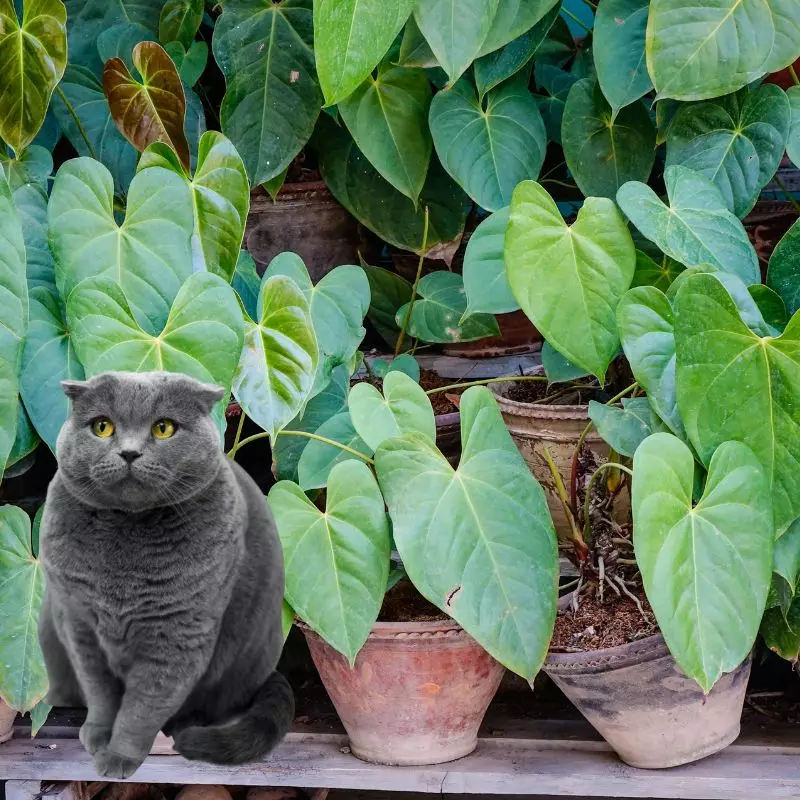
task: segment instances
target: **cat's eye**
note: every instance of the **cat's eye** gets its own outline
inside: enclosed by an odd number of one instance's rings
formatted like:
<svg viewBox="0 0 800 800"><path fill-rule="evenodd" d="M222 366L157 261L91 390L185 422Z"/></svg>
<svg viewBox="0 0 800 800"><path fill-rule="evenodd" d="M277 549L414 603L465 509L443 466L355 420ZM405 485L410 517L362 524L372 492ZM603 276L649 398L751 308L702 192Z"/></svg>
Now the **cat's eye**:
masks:
<svg viewBox="0 0 800 800"><path fill-rule="evenodd" d="M174 435L176 428L175 424L172 420L166 419L160 419L152 426L151 430L154 437L158 439L167 439Z"/></svg>
<svg viewBox="0 0 800 800"><path fill-rule="evenodd" d="M91 425L92 431L94 435L100 438L109 438L114 432L114 424L110 419L103 417L94 420Z"/></svg>

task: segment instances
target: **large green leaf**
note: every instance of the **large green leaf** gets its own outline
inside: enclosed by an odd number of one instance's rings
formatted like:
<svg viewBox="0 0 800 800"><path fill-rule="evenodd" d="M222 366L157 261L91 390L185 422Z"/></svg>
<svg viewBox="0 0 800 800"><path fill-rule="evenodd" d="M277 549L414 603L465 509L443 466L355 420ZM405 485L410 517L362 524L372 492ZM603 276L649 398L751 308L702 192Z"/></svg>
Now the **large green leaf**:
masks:
<svg viewBox="0 0 800 800"><path fill-rule="evenodd" d="M392 520L394 538L405 568L417 589L430 601L451 616L496 659L525 678L532 679L543 662L551 636L556 612L558 566L555 534L542 490L526 467L507 430L491 393L483 386L466 390L460 404L462 456L456 471L426 437L414 433L384 442L375 454L376 470Z"/></svg>
<svg viewBox="0 0 800 800"><path fill-rule="evenodd" d="M304 406L312 387L319 359L319 352L313 326L309 302L300 288L290 279L282 275L277 275L264 282L259 297L259 317L257 321L245 320L245 343L233 382L233 391L244 411L274 439L276 433L298 414Z"/></svg>
<svg viewBox="0 0 800 800"><path fill-rule="evenodd" d="M786 150L787 154L796 167L800 165L800 86L792 86L787 91L787 96L789 100L791 112L790 121L790 126Z"/></svg>
<svg viewBox="0 0 800 800"><path fill-rule="evenodd" d="M593 54L598 81L615 117L620 109L633 103L651 90L652 83L646 67L645 45L649 0L605 0L597 6L593 34Z"/></svg>
<svg viewBox="0 0 800 800"><path fill-rule="evenodd" d="M386 269L365 264L364 268L369 282L371 295L368 319L388 344L394 347L399 329L395 319L398 310L410 301L412 294L412 284L404 278L397 274Z"/></svg>
<svg viewBox="0 0 800 800"><path fill-rule="evenodd" d="M62 297L66 299L76 284L86 277L104 275L114 278L122 288L139 325L149 333L156 334L164 326L173 300L192 269L191 239L194 223L191 193L185 181L170 171L157 167L144 170L131 181L125 218L121 225L117 224L114 213L114 190L112 176L101 164L89 158L79 158L66 162L57 173L48 208L51 247L56 263L56 281Z"/></svg>
<svg viewBox="0 0 800 800"><path fill-rule="evenodd" d="M588 375L586 370L575 365L560 353L549 342L543 341L540 354L542 366L549 383L551 384L555 383L573 381Z"/></svg>
<svg viewBox="0 0 800 800"><path fill-rule="evenodd" d="M173 171L187 183L192 193L194 224L192 239L192 271L211 271L230 282L236 267L244 234L249 206L249 185L244 165L237 151L225 136L215 131L208 131L201 137L198 152L197 166L191 180L169 146L160 142L150 145L139 160L138 173L150 167L161 167Z"/></svg>
<svg viewBox="0 0 800 800"><path fill-rule="evenodd" d="M558 0L536 24L499 49L478 58L474 63L474 76L480 99L489 91L521 70L531 59L545 40L559 15L562 0ZM502 16L499 12L496 19Z"/></svg>
<svg viewBox="0 0 800 800"><path fill-rule="evenodd" d="M720 282L708 274L691 275L684 281L675 299L675 324L678 404L689 438L701 459L707 464L714 451L723 441L736 440L748 445L763 465L771 482L775 525L779 534L800 515L800 475L796 469L800 454L800 334L800 317L796 313L779 338L762 337L752 332L742 320L732 299Z"/></svg>
<svg viewBox="0 0 800 800"><path fill-rule="evenodd" d="M610 406L593 400L589 401L589 415L598 433L615 452L627 457L633 457L638 447L652 432L650 403L647 398L623 398L621 408L614 405Z"/></svg>
<svg viewBox="0 0 800 800"><path fill-rule="evenodd" d="M576 183L586 196L600 196L614 199L618 190L625 182L634 180L646 182L652 169L655 157L655 128L645 107L640 101L627 106L615 115L602 93L598 84L589 79L582 79L571 88L563 113L561 138L567 165Z"/></svg>
<svg viewBox="0 0 800 800"><path fill-rule="evenodd" d="M103 64L113 58L120 58L129 68L133 68L133 50L140 42L153 40L152 32L139 23L122 22L118 23L103 31L97 39L97 49Z"/></svg>
<svg viewBox="0 0 800 800"><path fill-rule="evenodd" d="M0 608L2 612L2 624L0 628L0 697L12 708L22 712L30 710L45 696L48 686L47 675L37 636L39 611L44 591L44 577L39 561L32 553L30 519L22 509L10 505L0 506Z"/></svg>
<svg viewBox="0 0 800 800"><path fill-rule="evenodd" d="M681 437L685 436L683 425L677 406L675 338L673 310L666 295L656 287L636 287L624 294L617 308L617 323L623 349L636 379L645 391L654 410L672 432Z"/></svg>
<svg viewBox="0 0 800 800"><path fill-rule="evenodd" d="M534 98L523 81L512 80L489 92L481 103L473 87L467 79L462 79L449 90L438 92L432 102L430 112L430 127L436 149L442 164L448 172L481 207L494 212L508 205L515 186L522 180L537 178L544 159L547 138L543 122Z"/></svg>
<svg viewBox="0 0 800 800"><path fill-rule="evenodd" d="M416 22L441 66L447 74L451 84L455 83L478 55L489 33L500 4L499 0L461 0L457 2L450 0L418 0L414 12Z"/></svg>
<svg viewBox="0 0 800 800"><path fill-rule="evenodd" d="M275 3L258 0L226 0L222 14L216 22L213 39L214 56L226 79L226 91L220 111L222 130L233 142L245 163L252 185L261 184L278 175L289 165L311 136L323 99L317 80L312 49L313 27L311 0L285 0Z"/></svg>
<svg viewBox="0 0 800 800"><path fill-rule="evenodd" d="M488 33L481 46L479 55L483 56L493 52L506 45L528 31L547 15L550 10L557 4L557 0L503 0L498 3L497 10Z"/></svg>
<svg viewBox="0 0 800 800"><path fill-rule="evenodd" d="M24 185L33 184L46 191L49 187L47 182L53 171L53 159L51 153L43 147L35 144L29 146L16 158L5 155L4 148L0 146L0 166L4 171L10 187L13 193Z"/></svg>
<svg viewBox="0 0 800 800"><path fill-rule="evenodd" d="M506 273L514 295L528 318L549 342L570 361L603 380L609 363L616 356L619 346L615 313L617 303L630 285L635 269L635 248L623 219L613 202L605 198L587 198L572 228L565 222L555 202L541 185L527 180L514 191L505 243Z"/></svg>
<svg viewBox="0 0 800 800"><path fill-rule="evenodd" d="M740 277L747 284L761 282L756 253L741 222L728 209L725 200L712 182L685 166L673 166L666 169L664 175L670 206L665 205L651 188L642 183L631 182L622 186L617 195L617 201L623 211L646 238L655 243L662 252L687 266L707 264Z"/></svg>
<svg viewBox="0 0 800 800"><path fill-rule="evenodd" d="M800 50L800 25L797 21L796 4L791 0L714 0L713 4L701 0L651 0L647 31L647 58L648 70L660 98L669 97L681 100L698 100L716 97L736 91L767 73L779 70L794 60Z"/></svg>
<svg viewBox="0 0 800 800"><path fill-rule="evenodd" d="M51 95L63 75L67 60L66 10L61 0L26 0L22 5L23 12L21 25L12 0L0 0L0 125L0 137L19 155L33 140L44 122Z"/></svg>
<svg viewBox="0 0 800 800"><path fill-rule="evenodd" d="M242 348L243 328L241 309L234 292L224 280L210 273L197 273L189 277L177 294L163 329L153 336L138 326L121 288L117 283L105 276L90 278L80 283L70 295L67 304L67 314L73 344L89 376L111 370L146 371L159 370L184 373L203 381L230 388Z"/></svg>
<svg viewBox="0 0 800 800"><path fill-rule="evenodd" d="M20 376L20 392L31 420L37 432L54 453L58 434L69 413L69 400L60 388L61 380L82 380L85 376L83 368L74 349L64 315L55 291L42 286L32 288L30 295L30 315L28 332L23 352Z"/></svg>
<svg viewBox="0 0 800 800"><path fill-rule="evenodd" d="M203 0L166 0L162 9L159 20L159 39L164 44L178 40L186 49L190 46L201 24L204 11L204 5Z"/></svg>
<svg viewBox="0 0 800 800"><path fill-rule="evenodd" d="M432 148L432 141L427 122L432 93L429 81L424 69L400 67L385 63L380 65L376 77L368 76L347 99L340 102L338 109L358 147L384 179L416 203L425 182Z"/></svg>
<svg viewBox="0 0 800 800"><path fill-rule="evenodd" d="M667 165L680 164L693 170L715 183L725 199L728 209L741 218L751 210L761 191L772 178L779 165L786 147L790 118L789 102L783 90L771 83L710 101L681 105L667 132Z"/></svg>
<svg viewBox="0 0 800 800"><path fill-rule="evenodd" d="M691 450L672 434L658 433L645 440L635 452L632 494L635 554L647 595L669 649L682 671L708 692L722 675L736 668L749 654L756 638L770 585L774 534L768 476L752 451L740 442L730 441L721 444L712 457L703 496L693 508L694 459Z"/></svg>
<svg viewBox="0 0 800 800"><path fill-rule="evenodd" d="M320 126L321 134L316 140L319 153L319 165L322 176L333 195L356 219L386 242L400 248L417 251L421 248L424 229L424 208L429 208L429 228L427 242L429 248L456 240L463 234L469 200L459 187L444 171L436 158L431 159L428 175L417 205L382 178L359 149L347 131L326 118Z"/></svg>
<svg viewBox="0 0 800 800"><path fill-rule="evenodd" d="M795 313L800 307L800 221L796 221L777 244L770 258L767 276L767 284L781 296L790 315Z"/></svg>
<svg viewBox="0 0 800 800"><path fill-rule="evenodd" d="M47 209L48 199L46 192L38 185L26 184L12 192L13 200L21 223L25 246L27 279L29 288L44 286L55 290L55 276L54 265L48 243Z"/></svg>
<svg viewBox="0 0 800 800"><path fill-rule="evenodd" d="M389 569L391 538L382 495L373 474L363 462L347 461L336 466L331 472L327 487L325 512L320 511L294 482L282 481L273 486L267 499L274 515L283 547L286 581L285 596L298 615L335 649L347 657L351 665L367 638L382 605Z"/></svg>
<svg viewBox="0 0 800 800"><path fill-rule="evenodd" d="M536 99L541 114L543 118L547 134L549 140L561 144L563 113L571 88L578 80L577 76L556 66L537 60L535 68L535 79L538 86L547 91L548 96L537 95Z"/></svg>
<svg viewBox="0 0 800 800"><path fill-rule="evenodd" d="M6 463L6 469L7 469L20 462L33 452L38 446L41 440L33 426L25 409L24 404L21 400L18 404L18 411L16 433L14 443Z"/></svg>
<svg viewBox="0 0 800 800"><path fill-rule="evenodd" d="M348 403L352 422L357 433L368 446L375 450L386 440L412 432L425 436L434 444L436 439L436 428L432 406L425 392L415 380L400 371L393 371L386 374L383 380L383 393L370 383L362 382L355 385L350 391Z"/></svg>
<svg viewBox="0 0 800 800"><path fill-rule="evenodd" d="M412 67L422 67L428 69L434 69L439 67L438 61L429 46L412 15L408 20L404 28L403 35L400 46L400 50L397 63L401 66Z"/></svg>
<svg viewBox="0 0 800 800"><path fill-rule="evenodd" d="M0 476L5 468L6 462L14 444L17 426L19 385L18 378L24 341L28 324L28 293L26 277L25 247L22 228L7 180L0 169Z"/></svg>
<svg viewBox="0 0 800 800"><path fill-rule="evenodd" d="M465 251L462 269L465 293L467 298L467 313L471 314L479 312L494 314L508 313L517 310L519 306L511 290L505 270L504 245L505 235L509 219L509 208L504 208L491 215L480 223L470 238Z"/></svg>
<svg viewBox="0 0 800 800"><path fill-rule="evenodd" d="M435 271L423 277L418 284L418 297L413 305L406 329L409 336L431 343L465 342L500 334L496 319L490 314L467 314L467 305L462 276L446 271ZM405 321L408 313L408 303L397 311L395 321L400 328Z"/></svg>
<svg viewBox="0 0 800 800"><path fill-rule="evenodd" d="M261 278L257 271L254 259L246 250L240 250L231 284L241 299L245 312L253 319L258 318L258 298L260 290Z"/></svg>
<svg viewBox="0 0 800 800"><path fill-rule="evenodd" d="M412 12L416 0L314 0L314 48L320 85L327 105L332 106L347 98L369 76L373 69L384 56Z"/></svg>

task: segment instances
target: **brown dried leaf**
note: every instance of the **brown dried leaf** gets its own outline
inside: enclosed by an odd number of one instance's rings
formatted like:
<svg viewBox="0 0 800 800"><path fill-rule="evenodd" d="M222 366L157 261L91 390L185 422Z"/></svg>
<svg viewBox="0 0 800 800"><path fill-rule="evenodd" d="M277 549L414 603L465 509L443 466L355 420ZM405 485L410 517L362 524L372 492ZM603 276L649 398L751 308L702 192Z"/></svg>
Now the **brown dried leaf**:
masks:
<svg viewBox="0 0 800 800"><path fill-rule="evenodd" d="M175 65L165 50L157 42L140 42L133 50L133 62L142 78L142 82L136 81L121 58L114 58L105 63L103 74L103 88L114 120L121 133L141 152L154 142L159 141L166 143L176 152L185 169L189 171L189 147L184 128L186 101L182 83Z"/></svg>

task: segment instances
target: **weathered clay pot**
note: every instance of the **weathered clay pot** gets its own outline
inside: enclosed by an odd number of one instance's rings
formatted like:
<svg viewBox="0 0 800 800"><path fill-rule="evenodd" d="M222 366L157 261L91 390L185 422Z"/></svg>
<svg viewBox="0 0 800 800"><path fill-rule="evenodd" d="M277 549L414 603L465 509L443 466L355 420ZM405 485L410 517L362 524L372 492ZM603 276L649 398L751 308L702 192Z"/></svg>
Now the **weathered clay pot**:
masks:
<svg viewBox="0 0 800 800"><path fill-rule="evenodd" d="M682 673L669 652L662 636L657 635L616 647L590 652L549 654L544 665L544 670L622 759L631 766L651 769L672 767L698 760L724 749L739 736L740 721L751 664L751 657L735 670L723 676L706 697L697 683Z"/></svg>
<svg viewBox="0 0 800 800"><path fill-rule="evenodd" d="M499 356L533 352L541 348L542 338L540 334L521 310L510 313L495 315L501 332L499 336L493 336L469 342L444 345L442 349L445 354L451 356L461 356L469 358L486 358Z"/></svg>
<svg viewBox="0 0 800 800"><path fill-rule="evenodd" d="M251 191L251 201L245 235L245 248L253 256L260 275L276 255L284 251L294 251L302 257L313 280L317 281L334 267L343 264L358 264L360 236L358 223L334 198L322 181L284 185L275 202L261 187Z"/></svg>
<svg viewBox="0 0 800 800"><path fill-rule="evenodd" d="M12 738L13 734L13 724L17 714L15 710L11 708L0 698L0 743L6 742Z"/></svg>
<svg viewBox="0 0 800 800"><path fill-rule="evenodd" d="M352 753L365 761L394 765L425 765L451 761L467 755L476 747L478 730L487 708L499 685L504 669L455 622L450 620L433 622L376 623L351 670L346 659L307 627L302 625L314 663L348 734Z"/></svg>
<svg viewBox="0 0 800 800"><path fill-rule="evenodd" d="M489 385L496 398L506 425L513 439L538 482L544 487L553 522L559 534L566 534L570 531L568 522L558 498L551 473L544 455L547 448L560 474L565 486L569 487L573 455L581 434L589 423L588 405L537 404L517 402L508 398L507 394L514 383L501 382ZM585 443L604 460L608 457L609 448L593 428L585 437ZM616 502L615 511L621 518L627 516L630 506L628 493L625 489ZM544 374L540 367L525 374Z"/></svg>

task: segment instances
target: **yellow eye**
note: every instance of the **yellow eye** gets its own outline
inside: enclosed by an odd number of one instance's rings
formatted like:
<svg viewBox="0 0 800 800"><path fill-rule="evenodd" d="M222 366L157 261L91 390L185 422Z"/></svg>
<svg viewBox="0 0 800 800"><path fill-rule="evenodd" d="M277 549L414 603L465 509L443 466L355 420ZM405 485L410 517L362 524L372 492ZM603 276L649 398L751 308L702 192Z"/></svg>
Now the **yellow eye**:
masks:
<svg viewBox="0 0 800 800"><path fill-rule="evenodd" d="M92 422L92 430L95 436L102 438L109 438L114 432L114 424L107 418L98 418Z"/></svg>
<svg viewBox="0 0 800 800"><path fill-rule="evenodd" d="M151 429L153 436L158 439L167 439L174 435L176 428L175 424L170 419L161 419L154 424Z"/></svg>

